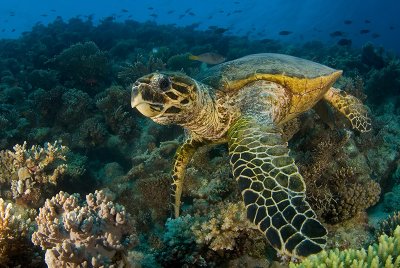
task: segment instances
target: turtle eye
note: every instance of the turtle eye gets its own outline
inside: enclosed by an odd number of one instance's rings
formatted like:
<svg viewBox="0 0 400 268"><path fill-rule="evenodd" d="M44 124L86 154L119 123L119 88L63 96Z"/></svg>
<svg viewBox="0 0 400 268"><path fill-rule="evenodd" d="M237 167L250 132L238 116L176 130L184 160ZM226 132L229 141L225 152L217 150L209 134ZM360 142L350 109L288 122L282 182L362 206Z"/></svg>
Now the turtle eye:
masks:
<svg viewBox="0 0 400 268"><path fill-rule="evenodd" d="M163 91L164 91L168 90L171 84L171 82L169 78L164 76L165 77L162 77L159 81L159 88Z"/></svg>

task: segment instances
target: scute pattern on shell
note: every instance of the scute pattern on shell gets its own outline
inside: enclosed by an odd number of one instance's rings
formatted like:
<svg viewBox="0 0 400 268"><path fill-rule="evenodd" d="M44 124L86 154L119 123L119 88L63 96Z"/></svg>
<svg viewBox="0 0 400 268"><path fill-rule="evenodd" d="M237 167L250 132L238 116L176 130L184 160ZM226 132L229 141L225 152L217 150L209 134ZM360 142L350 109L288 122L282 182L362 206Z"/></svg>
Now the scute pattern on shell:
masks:
<svg viewBox="0 0 400 268"><path fill-rule="evenodd" d="M263 53L261 54L255 54L243 57L235 60L220 64L211 68L206 71L199 74L196 80L209 85L217 89L225 88L225 85L231 82L245 79L260 74L283 75L287 77L291 77L311 79L323 76L328 76L338 71L324 65L307 60L287 55L271 53Z"/></svg>

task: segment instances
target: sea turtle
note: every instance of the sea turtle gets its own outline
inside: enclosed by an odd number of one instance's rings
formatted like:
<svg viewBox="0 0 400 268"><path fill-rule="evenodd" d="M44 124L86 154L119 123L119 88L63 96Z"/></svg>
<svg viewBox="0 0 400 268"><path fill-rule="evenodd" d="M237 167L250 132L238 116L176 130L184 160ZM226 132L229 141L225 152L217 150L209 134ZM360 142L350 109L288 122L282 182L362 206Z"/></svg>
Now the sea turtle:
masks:
<svg viewBox="0 0 400 268"><path fill-rule="evenodd" d="M180 201L186 167L198 147L207 144L228 143L231 169L240 189L247 212L247 218L256 225L280 255L301 258L318 252L325 247L327 231L324 226L316 219L316 215L305 199L305 183L289 153L286 143L282 137L280 125L311 108L321 99L325 100L349 119L353 127L362 132L368 131L371 126L366 109L358 99L332 86L335 81L341 76L342 72L311 61L283 54L264 53L251 55L217 65L200 74L196 80L184 74L175 72L156 72L139 78L132 87L131 106L158 124L177 124L187 129L188 139L177 149L173 171L172 194L175 200L173 203L175 216L179 216Z"/></svg>

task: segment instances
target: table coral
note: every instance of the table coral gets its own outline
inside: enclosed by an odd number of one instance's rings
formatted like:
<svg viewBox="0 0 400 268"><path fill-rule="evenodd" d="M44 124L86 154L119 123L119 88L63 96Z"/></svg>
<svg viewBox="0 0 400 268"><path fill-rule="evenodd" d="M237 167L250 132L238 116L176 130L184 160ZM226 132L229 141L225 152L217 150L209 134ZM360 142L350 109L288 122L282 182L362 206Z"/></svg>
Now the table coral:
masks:
<svg viewBox="0 0 400 268"><path fill-rule="evenodd" d="M363 249L358 250L352 249L341 251L338 249L327 251L323 251L318 254L309 256L300 264L290 264L290 268L312 268L323 267L327 268L348 267L360 268L367 267L376 268L380 267L391 268L395 268L400 267L400 226L398 226L394 232L393 236L381 235L377 244L370 245L367 250Z"/></svg>
<svg viewBox="0 0 400 268"><path fill-rule="evenodd" d="M124 259L128 250L137 244L137 237L132 218L125 210L123 206L112 202L106 191L97 191L93 194L86 195L86 202L83 202L78 194L70 195L64 192L59 193L51 199L46 200L45 204L40 210L40 212L36 220L38 224L38 229L32 236L32 242L46 250L46 262L49 267L76 267L81 264L84 267L122 267L118 265L127 265Z"/></svg>
<svg viewBox="0 0 400 268"><path fill-rule="evenodd" d="M0 152L0 184L10 185L13 198L22 203L33 206L38 205L43 198L43 193L46 192L46 187L50 184L55 185L66 169L66 164L61 163L66 161L65 155L69 149L56 141L53 143L46 143L44 147L34 145L28 149L26 141L21 145L18 144L13 147L14 151L6 150Z"/></svg>

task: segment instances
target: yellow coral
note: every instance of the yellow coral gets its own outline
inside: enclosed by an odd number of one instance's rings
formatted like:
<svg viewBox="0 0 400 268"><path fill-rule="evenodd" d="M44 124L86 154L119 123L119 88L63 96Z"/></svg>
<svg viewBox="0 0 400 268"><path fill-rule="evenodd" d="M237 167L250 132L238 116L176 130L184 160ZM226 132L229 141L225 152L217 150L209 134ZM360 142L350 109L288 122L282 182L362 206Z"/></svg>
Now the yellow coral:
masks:
<svg viewBox="0 0 400 268"><path fill-rule="evenodd" d="M323 251L318 254L307 257L309 258L304 259L302 263L298 264L291 263L289 268L317 268L321 267L328 268L338 268L342 267L361 268L378 268L382 267L389 268L400 268L400 226L398 226L394 232L393 236L389 237L385 235L380 236L377 244L370 245L367 250L363 249L359 250L351 249L341 251L338 249L327 251Z"/></svg>
<svg viewBox="0 0 400 268"><path fill-rule="evenodd" d="M22 146L18 144L13 147L14 151L9 150L1 151L0 154L0 183L5 184L11 184L11 190L14 199L18 199L24 203L34 203L38 201L44 184L56 184L58 179L66 170L66 164L59 163L66 161L65 155L68 150L68 148L56 141L53 143L46 143L44 147L33 145L29 150L27 147L27 143L25 141Z"/></svg>
<svg viewBox="0 0 400 268"><path fill-rule="evenodd" d="M195 235L197 244L208 244L211 249L216 251L226 249L233 250L236 244L235 238L236 240L242 232L252 230L257 230L256 226L246 219L245 208L243 202L229 204L220 206L217 210L212 212L210 216L210 220L202 223L197 222L192 226L192 230Z"/></svg>
<svg viewBox="0 0 400 268"><path fill-rule="evenodd" d="M0 198L0 264L6 264L13 255L18 254L20 250L26 251L29 246L30 248L30 242L28 237L30 232L32 231L33 225L32 221L29 216L25 213L25 215L16 212L15 206L11 203L6 202ZM26 211L32 214L31 217L34 216L32 211Z"/></svg>

